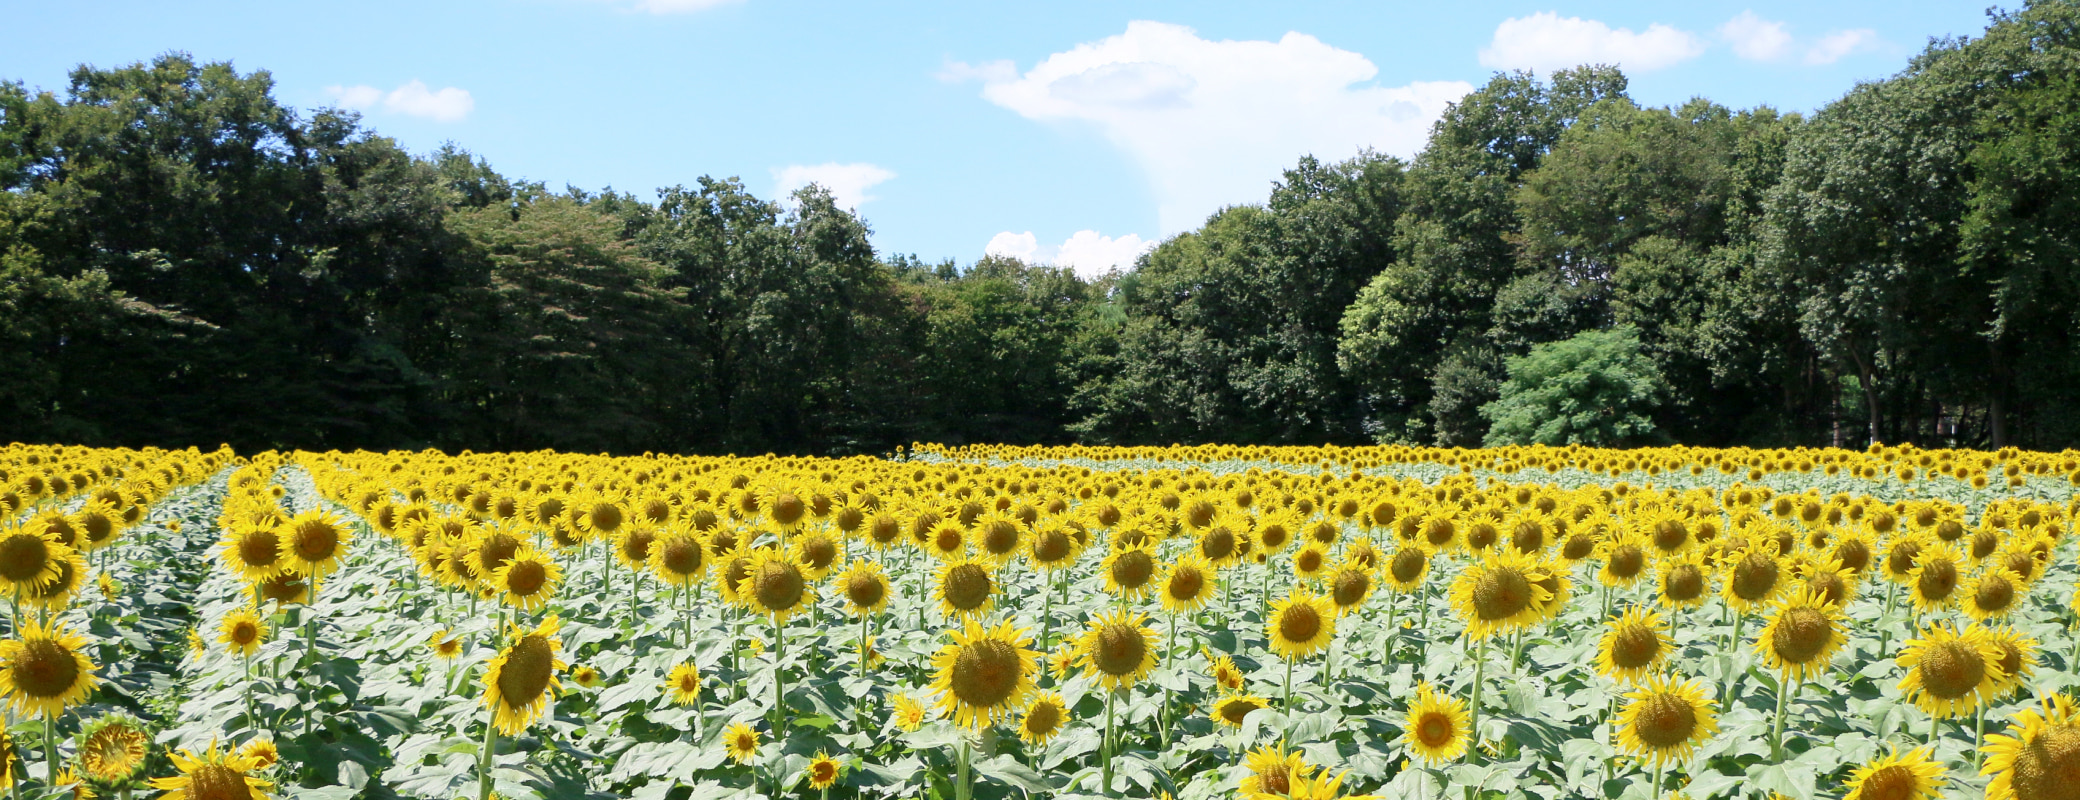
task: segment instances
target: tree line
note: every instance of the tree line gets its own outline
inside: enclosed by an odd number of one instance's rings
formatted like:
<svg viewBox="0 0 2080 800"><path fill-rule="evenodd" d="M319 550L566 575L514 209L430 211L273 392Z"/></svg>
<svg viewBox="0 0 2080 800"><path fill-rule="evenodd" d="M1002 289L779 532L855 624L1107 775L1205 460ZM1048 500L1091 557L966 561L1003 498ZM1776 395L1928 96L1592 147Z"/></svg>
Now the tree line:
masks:
<svg viewBox="0 0 2080 800"><path fill-rule="evenodd" d="M735 179L704 178L643 197L511 179L457 146L414 155L338 108L301 113L274 100L270 76L175 53L116 69L76 68L62 94L0 82L0 440L108 445L712 452L881 452L910 441L1480 444L1501 441L1860 446L1871 441L2057 449L2080 441L2080 1L2045 0L1993 16L1983 35L1934 41L1893 78L1861 84L1810 116L1698 100L1660 109L1635 104L1614 67L1500 74L1448 109L1413 160L1368 153L1340 162L1301 158L1259 203L1226 208L1114 274L1088 281L1063 268L992 257L965 265L874 252L866 223L813 185L780 202L756 197Z"/></svg>

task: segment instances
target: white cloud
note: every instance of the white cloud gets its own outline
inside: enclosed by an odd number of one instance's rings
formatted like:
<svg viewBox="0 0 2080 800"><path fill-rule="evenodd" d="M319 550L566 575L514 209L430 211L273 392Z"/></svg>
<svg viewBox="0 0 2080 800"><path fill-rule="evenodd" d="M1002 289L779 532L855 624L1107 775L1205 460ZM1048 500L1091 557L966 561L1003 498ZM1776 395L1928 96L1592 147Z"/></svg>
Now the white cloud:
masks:
<svg viewBox="0 0 2080 800"><path fill-rule="evenodd" d="M1379 70L1361 54L1334 48L1306 34L1288 33L1277 41L1211 41L1180 25L1136 20L1121 34L1052 54L1021 75L1010 62L951 63L938 74L942 80L980 80L983 98L1033 120L1091 124L1132 159L1152 185L1164 234L1188 230L1225 205L1263 201L1280 172L1305 154L1340 160L1368 147L1407 157L1422 148L1430 123L1452 102L1473 89L1467 82L1416 82L1394 87L1371 85Z"/></svg>
<svg viewBox="0 0 2080 800"><path fill-rule="evenodd" d="M380 106L384 111L452 123L464 119L474 109L474 100L468 91L452 86L433 91L424 83L415 79L387 93L374 87L365 85L328 87L327 92L334 96L339 107L360 111L370 111Z"/></svg>
<svg viewBox="0 0 2080 800"><path fill-rule="evenodd" d="M1667 67L1699 56L1707 49L1704 40L1696 35L1661 23L1650 24L1642 33L1626 28L1613 28L1600 21L1573 17L1563 18L1554 12L1541 12L1525 17L1505 19L1497 28L1489 45L1478 53L1481 65L1498 69L1527 69L1541 74L1585 64L1617 64L1629 72L1645 72Z"/></svg>
<svg viewBox="0 0 2080 800"><path fill-rule="evenodd" d="M1849 55L1876 49L1882 44L1875 30L1865 28L1836 31L1823 37L1809 49L1805 57L1805 63L1812 65L1824 65L1831 64Z"/></svg>
<svg viewBox="0 0 2080 800"><path fill-rule="evenodd" d="M1756 61L1775 61L1787 55L1791 48L1792 38L1784 22L1764 20L1749 9L1718 27L1718 34L1730 43L1736 55L1744 59Z"/></svg>
<svg viewBox="0 0 2080 800"><path fill-rule="evenodd" d="M1017 258L1028 263L1047 264L1069 268L1086 279L1099 277L1115 269L1124 270L1130 268L1138 257L1155 247L1156 242L1144 240L1136 234L1107 237L1094 230L1080 230L1058 246L1041 247L1033 232L1014 233L1007 231L996 234L985 247L985 254Z"/></svg>
<svg viewBox="0 0 2080 800"><path fill-rule="evenodd" d="M778 194L784 196L812 183L817 184L830 191L839 208L854 209L876 198L866 193L871 187L896 177L896 173L871 163L858 163L842 164L830 162L816 165L793 165L772 170Z"/></svg>

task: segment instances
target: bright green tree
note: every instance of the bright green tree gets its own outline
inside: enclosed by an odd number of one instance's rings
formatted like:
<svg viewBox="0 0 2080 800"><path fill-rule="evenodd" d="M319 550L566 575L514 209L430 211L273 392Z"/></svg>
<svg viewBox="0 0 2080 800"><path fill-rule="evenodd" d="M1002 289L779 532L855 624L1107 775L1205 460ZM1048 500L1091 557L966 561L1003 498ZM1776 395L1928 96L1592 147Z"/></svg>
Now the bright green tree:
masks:
<svg viewBox="0 0 2080 800"><path fill-rule="evenodd" d="M1651 416L1666 399L1667 387L1654 361L1643 353L1636 328L1622 327L1582 332L1567 340L1537 345L1527 355L1508 359L1499 399L1482 406L1480 412L1491 424L1484 443L1489 446L1524 444L1614 446L1638 443L1657 438L1658 429Z"/></svg>

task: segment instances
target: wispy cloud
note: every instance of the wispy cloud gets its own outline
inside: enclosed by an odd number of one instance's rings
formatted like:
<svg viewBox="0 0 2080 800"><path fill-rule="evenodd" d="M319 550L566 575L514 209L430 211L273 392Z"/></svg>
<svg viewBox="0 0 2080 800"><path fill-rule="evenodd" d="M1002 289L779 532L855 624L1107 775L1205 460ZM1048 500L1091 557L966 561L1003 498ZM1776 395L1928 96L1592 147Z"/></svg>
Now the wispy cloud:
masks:
<svg viewBox="0 0 2080 800"><path fill-rule="evenodd" d="M1706 42L1695 34L1658 22L1637 33L1629 28L1614 28L1603 22L1575 17L1561 17L1555 12L1540 12L1526 17L1510 18L1498 25L1489 45L1478 52L1481 65L1498 69L1522 69L1545 73L1585 64L1615 64L1631 72L1644 72L1664 68L1700 56L1707 48Z"/></svg>
<svg viewBox="0 0 2080 800"><path fill-rule="evenodd" d="M777 193L784 196L813 183L829 190L840 208L854 209L876 198L866 193L872 187L896 177L895 172L870 163L841 163L829 162L815 165L791 165L773 170Z"/></svg>
<svg viewBox="0 0 2080 800"><path fill-rule="evenodd" d="M366 85L328 87L327 91L340 107L360 111L369 111L379 108L387 112L445 122L456 122L464 119L474 110L474 99L468 91L452 86L433 91L424 82L414 79L388 92Z"/></svg>
<svg viewBox="0 0 2080 800"><path fill-rule="evenodd" d="M1080 230L1059 245L1041 246L1033 232L1014 233L1009 231L997 233L985 246L985 255L1007 256L1031 263L1051 264L1072 269L1077 274L1086 278L1099 277L1110 271L1130 268L1138 257L1155 247L1156 242L1143 240L1137 233L1108 238L1093 230Z"/></svg>

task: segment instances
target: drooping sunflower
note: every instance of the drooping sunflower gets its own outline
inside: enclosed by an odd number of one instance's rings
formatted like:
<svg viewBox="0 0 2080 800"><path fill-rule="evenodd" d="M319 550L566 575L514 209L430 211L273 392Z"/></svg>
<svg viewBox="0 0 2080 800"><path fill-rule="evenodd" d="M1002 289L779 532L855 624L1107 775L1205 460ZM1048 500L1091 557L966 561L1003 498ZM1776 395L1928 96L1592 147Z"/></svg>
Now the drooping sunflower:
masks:
<svg viewBox="0 0 2080 800"><path fill-rule="evenodd" d="M504 604L522 611L533 611L543 606L556 592L561 582L563 571L562 567L530 546L523 545L512 553L504 565L497 568L490 576L490 587Z"/></svg>
<svg viewBox="0 0 2080 800"><path fill-rule="evenodd" d="M1617 718L1621 749L1659 763L1687 758L1695 747L1717 733L1716 702L1707 697L1705 684L1695 679L1677 679L1667 676L1654 676L1626 694L1627 704Z"/></svg>
<svg viewBox="0 0 2080 800"><path fill-rule="evenodd" d="M1958 634L1948 623L1935 623L1923 630L1919 638L1907 641L1896 662L1908 672L1898 685L1903 693L1924 711L1938 718L1950 718L1972 713L1990 698L1994 690L2005 679L1999 670L2003 653L1983 628L1975 625Z"/></svg>
<svg viewBox="0 0 2080 800"><path fill-rule="evenodd" d="M1734 552L1727 562L1726 573L1721 589L1721 597L1738 612L1752 612L1768 607L1785 587L1784 573L1785 567L1770 544L1752 544Z"/></svg>
<svg viewBox="0 0 2080 800"><path fill-rule="evenodd" d="M1092 621L1078 642L1079 662L1084 670L1108 689L1130 689L1154 670L1157 660L1158 640L1155 631L1143 625L1147 615L1122 609L1101 615Z"/></svg>
<svg viewBox="0 0 2080 800"><path fill-rule="evenodd" d="M755 613L767 616L777 622L782 622L815 603L815 591L801 565L789 554L770 548L761 548L752 552L737 590L738 597Z"/></svg>
<svg viewBox="0 0 2080 800"><path fill-rule="evenodd" d="M1139 600L1152 590L1158 568L1155 557L1147 545L1128 545L1116 547L1103 561L1101 569L1105 577L1105 591L1116 596L1129 600Z"/></svg>
<svg viewBox="0 0 2080 800"><path fill-rule="evenodd" d="M1040 691L1026 707L1019 721L1018 732L1020 739L1035 747L1043 746L1056 737L1067 725L1070 713L1060 694L1052 691Z"/></svg>
<svg viewBox="0 0 2080 800"><path fill-rule="evenodd" d="M279 542L279 562L287 569L309 577L321 578L338 569L343 555L352 538L351 528L338 518L326 512L314 509L297 515L285 522L278 532Z"/></svg>
<svg viewBox="0 0 2080 800"><path fill-rule="evenodd" d="M19 598L35 607L57 612L69 607L72 600L84 586L88 569L84 553L78 550L73 550L65 555L54 559L52 563L57 569L55 577L39 584L24 584L19 590Z"/></svg>
<svg viewBox="0 0 2080 800"><path fill-rule="evenodd" d="M1903 754L1895 748L1889 753L1853 770L1846 784L1847 792L1842 800L1933 800L1940 797L1945 768L1932 757L1932 747L1915 748Z"/></svg>
<svg viewBox="0 0 2080 800"><path fill-rule="evenodd" d="M1250 713L1270 706L1269 701L1259 696L1239 693L1222 695L1209 709L1210 716L1218 723L1230 727L1239 728Z"/></svg>
<svg viewBox="0 0 2080 800"><path fill-rule="evenodd" d="M1218 576L1211 564L1196 554L1188 554L1164 570L1159 582L1161 586L1159 593L1163 609L1172 613L1192 613L1204 607L1218 589Z"/></svg>
<svg viewBox="0 0 2080 800"><path fill-rule="evenodd" d="M1989 565L1970 580L1959 594L1964 611L1974 620L1983 623L2003 618L2014 610L2027 586L2019 576L2004 567Z"/></svg>
<svg viewBox="0 0 2080 800"><path fill-rule="evenodd" d="M16 638L0 641L0 697L5 697L16 713L51 718L63 713L66 708L84 702L97 681L94 675L95 665L81 650L88 644L85 638L68 630L62 622L54 622L47 626L24 618Z"/></svg>
<svg viewBox="0 0 2080 800"><path fill-rule="evenodd" d="M1674 609L1695 608L1702 605L1711 588L1711 580L1697 553L1691 551L1662 558L1655 567L1659 585L1658 599L1663 606Z"/></svg>
<svg viewBox="0 0 2080 800"><path fill-rule="evenodd" d="M757 754L760 744L760 734L745 723L739 722L729 726L724 733L724 740L727 753L730 758L740 764L749 763Z"/></svg>
<svg viewBox="0 0 2080 800"><path fill-rule="evenodd" d="M837 585L855 614L865 616L881 612L888 606L892 586L877 562L865 559L855 559L837 578Z"/></svg>
<svg viewBox="0 0 2080 800"><path fill-rule="evenodd" d="M180 775L168 778L151 779L152 788L165 791L160 800L264 800L269 797L272 783L253 775L263 767L258 758L241 753L221 751L215 740L201 756L184 749L169 755Z"/></svg>
<svg viewBox="0 0 2080 800"><path fill-rule="evenodd" d="M948 711L958 726L971 729L987 727L1019 705L1034 688L1035 660L1038 654L1027 647L1032 641L1026 630L1015 628L1007 620L987 629L969 618L963 630L950 632L954 641L942 647L932 658L937 675L932 688L940 694L939 705Z"/></svg>
<svg viewBox="0 0 2080 800"><path fill-rule="evenodd" d="M1451 603L1465 621L1467 635L1475 639L1510 633L1536 623L1549 608L1554 593L1543 584L1552 577L1547 568L1530 557L1507 548L1487 552L1478 560L1468 564L1455 581L1450 592Z"/></svg>
<svg viewBox="0 0 2080 800"><path fill-rule="evenodd" d="M1326 581L1329 591L1328 596L1340 616L1357 613L1369 598L1374 588L1374 575L1373 570L1346 560L1330 570Z"/></svg>
<svg viewBox="0 0 2080 800"><path fill-rule="evenodd" d="M2041 696L2038 705L2015 714L2003 732L1989 736L1983 750L1985 761L1980 774L1993 776L1986 791L1986 800L2030 800L2071 797L2075 789L2073 776L2080 773L2080 715L2076 715L2074 700L2062 693Z"/></svg>
<svg viewBox="0 0 2080 800"><path fill-rule="evenodd" d="M219 635L217 641L228 646L229 651L243 657L250 657L264 644L269 633L267 625L253 607L241 607L227 614L219 623Z"/></svg>
<svg viewBox="0 0 2080 800"><path fill-rule="evenodd" d="M1417 686L1417 699L1408 712L1402 740L1411 755L1427 764L1442 764L1458 759L1464 752L1471 738L1467 708L1463 699L1438 693L1426 682Z"/></svg>
<svg viewBox="0 0 2080 800"><path fill-rule="evenodd" d="M1647 607L1635 606L1620 616L1613 618L1600 640L1596 660L1596 672L1630 684L1657 672L1674 650L1667 635L1665 623L1656 611Z"/></svg>
<svg viewBox="0 0 2080 800"><path fill-rule="evenodd" d="M1819 591L1808 588L1791 595L1775 607L1754 646L1765 664L1793 680L1803 680L1824 672L1836 652L1848 639L1839 607Z"/></svg>
<svg viewBox="0 0 2080 800"><path fill-rule="evenodd" d="M1270 795L1276 797L1288 797L1295 784L1312 774L1314 767L1308 764L1298 750L1286 751L1276 745L1267 745L1247 753L1244 765L1247 771L1240 783L1240 791L1245 796Z"/></svg>
<svg viewBox="0 0 2080 800"><path fill-rule="evenodd" d="M2024 635L2011 626L2005 625L1985 629L1987 636L2000 650L2002 656L1998 659L1999 675L1990 693L1992 699L2005 698L2023 686L2033 675L2037 663L2036 653L2039 643L2033 638Z"/></svg>
<svg viewBox="0 0 2080 800"><path fill-rule="evenodd" d="M1331 602L1296 584L1286 598L1275 601L1266 618L1266 637L1272 650L1288 660L1302 659L1326 648L1334 636L1336 613Z"/></svg>
<svg viewBox="0 0 2080 800"><path fill-rule="evenodd" d="M119 713L104 716L88 724L81 732L76 750L80 766L88 778L104 784L117 784L131 779L143 767L150 741L141 724L134 718Z"/></svg>
<svg viewBox="0 0 2080 800"><path fill-rule="evenodd" d="M702 687L702 678L697 666L691 662L683 662L673 667L663 686L664 691L675 705L684 706L692 706L698 704Z"/></svg>
<svg viewBox="0 0 2080 800"><path fill-rule="evenodd" d="M1386 562L1385 579L1398 592L1412 592L1421 586L1429 571L1431 557L1426 545L1404 544L1398 548Z"/></svg>
<svg viewBox="0 0 2080 800"><path fill-rule="evenodd" d="M559 684L558 674L569 666L558 659L560 620L552 614L531 631L512 624L508 632L509 643L489 664L484 678L485 692L482 703L493 710L494 722L500 733L509 736L518 735L546 710Z"/></svg>

